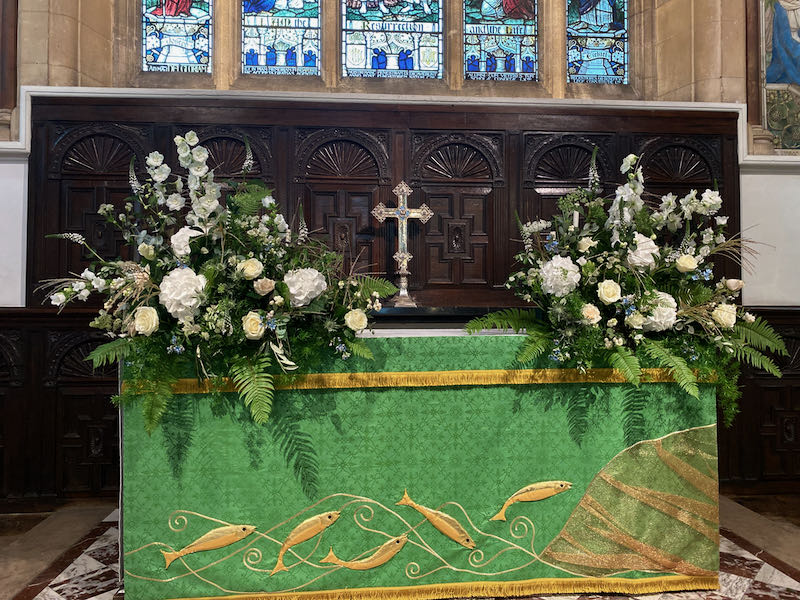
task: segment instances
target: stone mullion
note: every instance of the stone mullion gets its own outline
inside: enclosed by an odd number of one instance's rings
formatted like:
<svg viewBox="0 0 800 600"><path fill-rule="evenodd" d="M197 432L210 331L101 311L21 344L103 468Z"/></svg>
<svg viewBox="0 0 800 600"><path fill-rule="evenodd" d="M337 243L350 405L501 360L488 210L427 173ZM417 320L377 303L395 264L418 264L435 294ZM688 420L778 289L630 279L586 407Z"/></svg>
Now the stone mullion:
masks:
<svg viewBox="0 0 800 600"><path fill-rule="evenodd" d="M320 73L325 87L332 90L337 88L341 82L342 64L342 35L341 31L342 25L340 13L342 0L319 0L321 12L320 33L321 62Z"/></svg>
<svg viewBox="0 0 800 600"><path fill-rule="evenodd" d="M566 0L539 0L539 23L539 78L544 88L548 90L553 98L564 98L566 94L566 79L567 75L566 60L566 27L567 23L566 14Z"/></svg>
<svg viewBox="0 0 800 600"><path fill-rule="evenodd" d="M443 76L451 91L457 91L462 89L464 81L463 70L463 34L464 30L463 19L463 0L446 3L444 15L443 46L444 51L443 60Z"/></svg>

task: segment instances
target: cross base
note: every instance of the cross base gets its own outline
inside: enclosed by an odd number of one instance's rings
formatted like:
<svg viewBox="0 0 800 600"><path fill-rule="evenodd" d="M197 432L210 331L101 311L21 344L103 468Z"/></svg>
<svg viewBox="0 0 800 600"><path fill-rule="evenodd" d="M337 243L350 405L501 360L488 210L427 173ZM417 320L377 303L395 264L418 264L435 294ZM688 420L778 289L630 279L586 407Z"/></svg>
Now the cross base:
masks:
<svg viewBox="0 0 800 600"><path fill-rule="evenodd" d="M403 275L400 278L400 288L397 294L392 299L392 303L394 307L412 308L416 308L417 305L411 296L408 291L408 280L407 276Z"/></svg>

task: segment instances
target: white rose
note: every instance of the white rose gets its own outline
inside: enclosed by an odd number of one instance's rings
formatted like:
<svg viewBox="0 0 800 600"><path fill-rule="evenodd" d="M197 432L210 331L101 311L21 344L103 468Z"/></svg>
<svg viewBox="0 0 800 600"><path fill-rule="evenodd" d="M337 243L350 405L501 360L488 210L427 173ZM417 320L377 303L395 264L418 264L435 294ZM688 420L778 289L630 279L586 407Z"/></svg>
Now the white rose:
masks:
<svg viewBox="0 0 800 600"><path fill-rule="evenodd" d="M158 167L163 164L164 157L160 152L154 151L149 154L146 159L146 163L148 167L154 168Z"/></svg>
<svg viewBox="0 0 800 600"><path fill-rule="evenodd" d="M305 306L324 292L327 288L327 284L323 275L315 269L311 268L305 268L289 271L284 277L284 281L287 285L289 289L290 299L291 306L298 307Z"/></svg>
<svg viewBox="0 0 800 600"><path fill-rule="evenodd" d="M262 338L266 329L263 318L260 314L254 311L249 311L242 319L242 325L246 338L252 340L258 340Z"/></svg>
<svg viewBox="0 0 800 600"><path fill-rule="evenodd" d="M244 278L248 280L253 280L260 276L263 271L263 264L257 259L251 258L242 262L237 265L237 272L241 273Z"/></svg>
<svg viewBox="0 0 800 600"><path fill-rule="evenodd" d="M64 293L59 292L50 296L50 300L52 305L57 306L62 306L66 301L66 297Z"/></svg>
<svg viewBox="0 0 800 600"><path fill-rule="evenodd" d="M725 284L728 290L733 292L737 292L741 290L744 286L744 281L737 279L726 279Z"/></svg>
<svg viewBox="0 0 800 600"><path fill-rule="evenodd" d="M166 275L160 285L159 301L173 317L182 322L190 320L195 316L202 302L202 294L206 284L206 278L202 275L197 275L189 268L177 268Z"/></svg>
<svg viewBox="0 0 800 600"><path fill-rule="evenodd" d="M153 169L150 173L153 180L157 183L161 183L166 180L169 176L171 172L171 168L165 164L161 164L161 165Z"/></svg>
<svg viewBox="0 0 800 600"><path fill-rule="evenodd" d="M361 309L353 309L344 315L344 321L347 327L356 332L359 332L366 328L368 321L366 313Z"/></svg>
<svg viewBox="0 0 800 600"><path fill-rule="evenodd" d="M191 252L190 243L191 239L198 236L203 235L203 232L185 226L172 235L170 239L174 254L178 257L188 256Z"/></svg>
<svg viewBox="0 0 800 600"><path fill-rule="evenodd" d="M142 243L137 248L138 252L141 256L147 260L152 260L155 256L155 251L154 246L146 243Z"/></svg>
<svg viewBox="0 0 800 600"><path fill-rule="evenodd" d="M263 296L273 291L275 287L275 283L274 280L267 278L262 278L253 282L254 289L259 295Z"/></svg>
<svg viewBox="0 0 800 600"><path fill-rule="evenodd" d="M659 249L652 239L637 232L634 237L636 244L636 250L629 250L627 257L628 263L633 267L652 269L655 265L655 260L659 253Z"/></svg>
<svg viewBox="0 0 800 600"><path fill-rule="evenodd" d="M633 329L641 329L645 321L645 317L639 311L635 311L629 315L625 319L625 324L629 327Z"/></svg>
<svg viewBox="0 0 800 600"><path fill-rule="evenodd" d="M542 281L542 288L544 292L559 297L565 296L576 288L580 279L580 268L568 257L556 256L542 266L540 273Z"/></svg>
<svg viewBox="0 0 800 600"><path fill-rule="evenodd" d="M188 131L184 137L186 142L191 146L195 146L199 143L199 139L196 133L192 130Z"/></svg>
<svg viewBox="0 0 800 600"><path fill-rule="evenodd" d="M578 241L577 248L579 252L584 253L590 249L598 244L598 242L588 237L583 237Z"/></svg>
<svg viewBox="0 0 800 600"><path fill-rule="evenodd" d="M737 316L736 313L736 306L729 304L719 304L713 311L711 316L716 323L721 327L730 329L735 326Z"/></svg>
<svg viewBox="0 0 800 600"><path fill-rule="evenodd" d="M604 280L598 284L598 297L604 304L608 305L618 301L621 296L621 289L618 283L612 280Z"/></svg>
<svg viewBox="0 0 800 600"><path fill-rule="evenodd" d="M675 265L677 270L682 273L687 273L696 269L698 265L698 263L695 257L688 254L686 254L681 256L675 261Z"/></svg>
<svg viewBox="0 0 800 600"><path fill-rule="evenodd" d="M208 160L209 154L206 148L201 146L198 146L192 149L192 156L193 160L199 163L204 163Z"/></svg>
<svg viewBox="0 0 800 600"><path fill-rule="evenodd" d="M677 304L672 296L664 292L656 291L656 304L649 312L642 325L643 331L664 331L673 327L677 317Z"/></svg>
<svg viewBox="0 0 800 600"><path fill-rule="evenodd" d="M148 336L158 330L159 324L159 318L156 309L152 307L139 307L135 310L134 317L134 326L137 333Z"/></svg>
<svg viewBox="0 0 800 600"><path fill-rule="evenodd" d="M584 304L581 310L581 314L586 324L593 325L597 324L601 319L601 315L599 309L593 304L588 303Z"/></svg>
<svg viewBox="0 0 800 600"><path fill-rule="evenodd" d="M167 197L166 201L166 205L169 210L176 211L182 209L185 205L185 198L178 193L174 193Z"/></svg>

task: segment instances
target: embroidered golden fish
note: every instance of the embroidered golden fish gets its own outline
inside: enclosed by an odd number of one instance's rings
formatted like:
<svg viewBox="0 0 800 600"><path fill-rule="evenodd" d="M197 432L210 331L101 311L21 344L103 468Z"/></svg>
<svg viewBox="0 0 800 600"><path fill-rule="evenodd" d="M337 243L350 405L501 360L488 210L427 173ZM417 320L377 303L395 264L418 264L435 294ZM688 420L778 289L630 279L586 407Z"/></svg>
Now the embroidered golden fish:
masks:
<svg viewBox="0 0 800 600"><path fill-rule="evenodd" d="M361 571L375 568L384 564L396 555L403 548L407 541L407 535L405 535L390 539L379 548L370 556L362 559L350 561L344 561L336 557L332 547L327 556L320 561L322 563L331 563L348 569Z"/></svg>
<svg viewBox="0 0 800 600"><path fill-rule="evenodd" d="M214 529L202 536L179 551L170 552L161 550L166 562L165 568L168 569L172 562L179 558L195 552L218 549L232 544L243 539L251 534L256 528L250 525L231 525Z"/></svg>
<svg viewBox="0 0 800 600"><path fill-rule="evenodd" d="M405 489L403 497L397 504L411 507L419 512L438 530L443 534L463 546L469 549L475 548L475 543L459 522L454 518L446 513L429 508L418 504L411 500Z"/></svg>
<svg viewBox="0 0 800 600"><path fill-rule="evenodd" d="M517 502L537 501L548 498L571 489L572 483L564 481L546 481L529 485L515 492L512 496L508 498L499 512L489 520L506 520L505 511L513 504Z"/></svg>
<svg viewBox="0 0 800 600"><path fill-rule="evenodd" d="M305 520L295 527L289 534L281 546L276 564L269 576L281 571L289 571L283 562L283 558L286 551L291 547L313 538L330 526L340 517L340 511L331 511L316 515Z"/></svg>

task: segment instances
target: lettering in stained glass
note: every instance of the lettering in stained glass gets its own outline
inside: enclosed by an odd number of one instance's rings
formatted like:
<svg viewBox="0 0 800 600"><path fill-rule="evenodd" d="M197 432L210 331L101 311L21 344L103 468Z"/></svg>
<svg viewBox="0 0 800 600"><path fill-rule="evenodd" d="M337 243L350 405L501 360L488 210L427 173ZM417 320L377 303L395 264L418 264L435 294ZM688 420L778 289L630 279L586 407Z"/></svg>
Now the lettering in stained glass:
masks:
<svg viewBox="0 0 800 600"><path fill-rule="evenodd" d="M628 84L628 25L627 18L628 0L567 0L567 41L568 83Z"/></svg>
<svg viewBox="0 0 800 600"><path fill-rule="evenodd" d="M143 54L143 71L211 73L213 0L142 0Z"/></svg>
<svg viewBox="0 0 800 600"><path fill-rule="evenodd" d="M441 0L340 0L342 8L342 68L344 77L437 78L441 78L443 65L442 48L443 17Z"/></svg>
<svg viewBox="0 0 800 600"><path fill-rule="evenodd" d="M320 53L320 13L319 0L242 0L242 72L253 74L319 75Z"/></svg>
<svg viewBox="0 0 800 600"><path fill-rule="evenodd" d="M537 0L464 0L464 79L481 80L536 80L538 72L537 31Z"/></svg>

